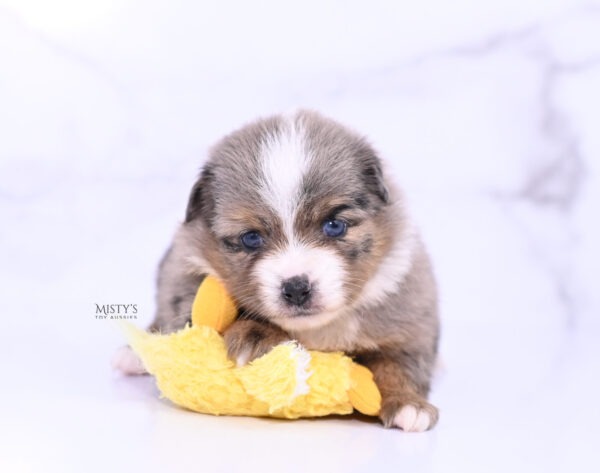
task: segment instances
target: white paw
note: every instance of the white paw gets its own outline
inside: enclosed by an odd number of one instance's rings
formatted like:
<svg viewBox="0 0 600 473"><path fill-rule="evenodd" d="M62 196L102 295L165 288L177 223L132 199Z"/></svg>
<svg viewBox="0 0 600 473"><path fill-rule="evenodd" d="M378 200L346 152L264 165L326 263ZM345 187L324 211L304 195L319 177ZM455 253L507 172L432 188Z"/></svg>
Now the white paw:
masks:
<svg viewBox="0 0 600 473"><path fill-rule="evenodd" d="M394 425L406 432L424 432L430 428L432 419L429 413L424 409L420 409L412 405L405 405L397 412L394 418Z"/></svg>
<svg viewBox="0 0 600 473"><path fill-rule="evenodd" d="M129 346L123 346L118 349L112 359L111 364L114 369L118 370L127 375L137 375L146 374L147 372L141 360Z"/></svg>

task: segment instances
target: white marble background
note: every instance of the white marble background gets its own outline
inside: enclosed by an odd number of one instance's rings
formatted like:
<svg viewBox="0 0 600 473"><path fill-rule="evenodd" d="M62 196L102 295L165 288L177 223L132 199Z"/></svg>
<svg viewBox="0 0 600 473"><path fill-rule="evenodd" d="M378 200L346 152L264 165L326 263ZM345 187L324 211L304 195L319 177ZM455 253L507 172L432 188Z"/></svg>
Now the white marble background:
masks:
<svg viewBox="0 0 600 473"><path fill-rule="evenodd" d="M600 471L596 453L600 440L600 293L597 275L600 268L600 3L580 1L505 1L259 2L0 0L0 273L2 328L0 335L0 470L5 471L89 471L188 468L192 471L251 471L264 466L285 471ZM150 378L123 379L110 372L107 359L122 340L112 325L94 319L94 303L137 303L141 308L140 326L152 319L154 268L184 210L188 192L208 147L225 133L255 117L298 107L313 107L365 133L390 163L404 186L435 261L442 297L444 371L431 396L442 412L440 424L432 433L411 435L352 419L287 422L256 419L216 418L182 412L159 400Z"/></svg>

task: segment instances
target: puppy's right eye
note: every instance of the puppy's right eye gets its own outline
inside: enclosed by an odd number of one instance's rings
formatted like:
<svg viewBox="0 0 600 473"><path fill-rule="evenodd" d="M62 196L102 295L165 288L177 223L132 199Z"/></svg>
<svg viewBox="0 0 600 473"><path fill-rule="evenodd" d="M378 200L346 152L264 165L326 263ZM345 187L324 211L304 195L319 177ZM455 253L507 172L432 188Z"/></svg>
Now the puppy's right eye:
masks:
<svg viewBox="0 0 600 473"><path fill-rule="evenodd" d="M250 231L241 235L240 239L244 247L248 249L252 250L256 249L260 247L264 244L264 240L258 231Z"/></svg>

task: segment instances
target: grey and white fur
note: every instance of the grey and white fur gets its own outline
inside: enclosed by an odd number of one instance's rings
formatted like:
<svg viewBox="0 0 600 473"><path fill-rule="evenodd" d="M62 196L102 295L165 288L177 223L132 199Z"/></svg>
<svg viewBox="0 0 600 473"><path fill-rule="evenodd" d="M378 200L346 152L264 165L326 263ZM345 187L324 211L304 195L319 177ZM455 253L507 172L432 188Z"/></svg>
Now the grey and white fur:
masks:
<svg viewBox="0 0 600 473"><path fill-rule="evenodd" d="M253 122L227 136L213 147L189 198L185 217L159 267L156 317L149 330L167 332L182 328L190 319L191 306L197 289L206 274L212 274L222 281L240 308L238 318L224 333L230 357L242 365L263 354L282 341L295 339L307 348L328 351L344 351L371 369L382 395L381 420L386 427L398 427L406 431L425 431L437 423L438 410L427 401L433 369L436 361L439 333L437 294L430 261L418 233L406 211L402 196L383 170L380 158L363 137L335 122L311 111L300 111L288 116L278 115ZM144 371L130 351L121 350L114 364L129 374ZM340 236L327 236L324 224L344 229ZM245 244L249 232L254 247Z"/></svg>

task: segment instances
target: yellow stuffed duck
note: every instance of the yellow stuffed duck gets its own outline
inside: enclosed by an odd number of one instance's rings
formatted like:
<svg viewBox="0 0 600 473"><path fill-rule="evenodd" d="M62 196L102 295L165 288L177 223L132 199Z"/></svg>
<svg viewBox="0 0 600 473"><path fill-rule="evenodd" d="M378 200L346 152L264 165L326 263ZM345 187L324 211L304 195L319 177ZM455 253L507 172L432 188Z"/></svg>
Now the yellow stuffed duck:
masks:
<svg viewBox="0 0 600 473"><path fill-rule="evenodd" d="M381 397L371 372L365 367L357 364L342 353L328 353L306 350L296 342L286 342L275 347L268 353L241 367L229 359L221 332L234 320L237 314L236 306L221 283L212 276L205 278L197 293L192 310L192 325L172 334L147 333L126 322L120 323L129 344L142 360L147 371L154 376L162 395L176 404L194 411L216 415L267 416L285 418L313 417L334 414L350 414L354 409L368 415L377 415L380 409Z"/></svg>

